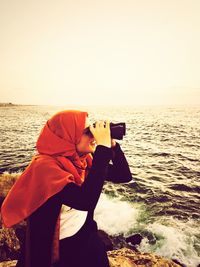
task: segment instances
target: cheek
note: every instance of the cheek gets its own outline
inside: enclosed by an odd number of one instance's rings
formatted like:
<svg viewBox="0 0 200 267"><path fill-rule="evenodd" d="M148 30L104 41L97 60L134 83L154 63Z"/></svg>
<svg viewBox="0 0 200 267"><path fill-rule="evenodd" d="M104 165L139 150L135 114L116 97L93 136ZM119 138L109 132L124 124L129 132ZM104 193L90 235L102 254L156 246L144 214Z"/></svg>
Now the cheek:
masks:
<svg viewBox="0 0 200 267"><path fill-rule="evenodd" d="M81 141L82 148L83 147L89 145L90 141L90 138L88 136L84 136Z"/></svg>
<svg viewBox="0 0 200 267"><path fill-rule="evenodd" d="M90 141L91 141L89 137L87 137L85 141L85 144L88 145L89 145Z"/></svg>

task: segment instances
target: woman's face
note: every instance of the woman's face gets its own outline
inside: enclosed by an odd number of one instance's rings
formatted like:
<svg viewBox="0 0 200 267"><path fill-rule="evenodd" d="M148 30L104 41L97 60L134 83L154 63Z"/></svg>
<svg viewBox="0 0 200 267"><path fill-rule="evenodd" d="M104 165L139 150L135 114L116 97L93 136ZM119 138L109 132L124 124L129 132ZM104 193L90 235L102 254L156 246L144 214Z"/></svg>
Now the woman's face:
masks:
<svg viewBox="0 0 200 267"><path fill-rule="evenodd" d="M81 156L88 153L94 153L95 149L96 149L96 145L95 138L83 133L81 137L81 139L80 141L76 146L77 151L80 156ZM92 124L89 118L87 116L86 119L85 128L86 128Z"/></svg>

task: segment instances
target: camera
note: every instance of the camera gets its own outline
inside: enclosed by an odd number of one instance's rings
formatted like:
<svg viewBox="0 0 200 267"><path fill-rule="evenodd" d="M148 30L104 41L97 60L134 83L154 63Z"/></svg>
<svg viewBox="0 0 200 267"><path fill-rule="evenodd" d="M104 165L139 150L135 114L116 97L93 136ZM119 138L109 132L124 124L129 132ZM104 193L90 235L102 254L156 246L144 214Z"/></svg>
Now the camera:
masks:
<svg viewBox="0 0 200 267"><path fill-rule="evenodd" d="M111 138L115 139L122 140L124 135L126 134L126 124L123 122L116 123L110 122L110 126ZM88 126L84 131L84 133L91 136L92 138L93 136L93 135L90 130ZM97 123L93 123L94 128L96 126L95 124Z"/></svg>

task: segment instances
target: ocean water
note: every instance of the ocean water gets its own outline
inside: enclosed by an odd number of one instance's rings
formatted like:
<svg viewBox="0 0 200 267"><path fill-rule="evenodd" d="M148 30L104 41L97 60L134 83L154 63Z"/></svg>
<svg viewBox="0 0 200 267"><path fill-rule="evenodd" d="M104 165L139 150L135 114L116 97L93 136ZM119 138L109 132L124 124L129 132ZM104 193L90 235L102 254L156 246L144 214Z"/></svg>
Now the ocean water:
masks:
<svg viewBox="0 0 200 267"><path fill-rule="evenodd" d="M88 111L91 121L107 119L113 122L126 122L126 136L121 140L117 140L125 154L133 176L133 181L122 184L115 184L106 181L103 190L95 211L95 218L100 228L113 235L122 234L128 236L135 233L139 233L144 237L137 249L147 252L153 252L171 259L175 259L189 267L196 267L200 262L200 107L138 107L122 106L118 107L60 106L29 106L0 107L0 172L21 173L29 163L32 157L36 153L35 144L40 131L48 118L56 112L65 109L77 109Z"/></svg>

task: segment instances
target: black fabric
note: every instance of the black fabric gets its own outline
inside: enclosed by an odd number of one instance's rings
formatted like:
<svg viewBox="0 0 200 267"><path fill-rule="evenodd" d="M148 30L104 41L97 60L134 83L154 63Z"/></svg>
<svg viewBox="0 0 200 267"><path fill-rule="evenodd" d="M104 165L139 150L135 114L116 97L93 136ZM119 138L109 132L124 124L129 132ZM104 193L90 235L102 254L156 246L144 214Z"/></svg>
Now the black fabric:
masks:
<svg viewBox="0 0 200 267"><path fill-rule="evenodd" d="M117 183L124 182L128 182L132 180L131 173L127 162L125 156L118 143L115 148L110 148L102 145L98 145L93 155L93 163L89 173L85 180L81 186L71 183L67 184L60 192L49 198L46 202L27 218L26 241L22 246L21 254L16 267L51 267L51 254L53 235L56 223L62 204L65 204L73 208L81 210L88 210L87 220L75 235L60 240L60 248L61 258L55 267L80 267L79 262L76 261L78 255L84 258L81 259L82 267L93 267L108 267L108 260L104 244L100 239L97 232L98 228L96 223L93 218L94 211L102 190L103 185L105 180L112 181ZM68 264L68 259L72 258L72 263ZM112 159L113 165L108 162ZM99 266L97 262L97 258L99 263ZM25 264L25 258L27 259Z"/></svg>
<svg viewBox="0 0 200 267"><path fill-rule="evenodd" d="M112 157L112 149L108 147L102 145L98 145L93 156L92 166L84 182L80 186L72 182L67 184L58 194L57 192L57 198L59 198L62 203L67 205L73 208L81 210L94 210L102 190L103 184L105 179L107 175L108 167L109 162Z"/></svg>
<svg viewBox="0 0 200 267"><path fill-rule="evenodd" d="M95 208L102 190L104 180L109 181L116 183L121 183L130 182L132 179L132 177L128 163L124 154L120 147L119 143L116 143L116 147L112 148L113 153L111 158L114 164L110 164L108 161L108 157L106 158L103 154L102 147L100 152L95 150L95 156L93 159L93 167L90 171L87 177L81 187L76 184L72 182L66 185L57 195L61 200L63 202L61 203L76 209L88 211L89 210L94 210ZM105 150L109 151L109 148L105 147ZM100 146L97 146L98 151ZM106 179L102 179L103 176Z"/></svg>
<svg viewBox="0 0 200 267"><path fill-rule="evenodd" d="M92 219L91 215L91 211L89 211L85 224L79 230L75 235L60 240L60 259L58 263L57 263L55 267L88 267L92 266L99 267L109 267L109 263L106 251L105 245L98 235L97 229L97 223Z"/></svg>
<svg viewBox="0 0 200 267"><path fill-rule="evenodd" d="M57 199L55 195L51 197L41 206L26 219L27 223L25 244L23 244L21 254L16 266L19 267L51 267L51 252L53 237L54 232L57 219L61 208L61 204L58 198Z"/></svg>
<svg viewBox="0 0 200 267"><path fill-rule="evenodd" d="M133 181L132 175L130 170L129 165L126 158L124 153L121 148L119 143L117 142L116 141L116 146L113 148L112 149L113 155L112 160L113 164L109 164L108 169L108 171L106 177L106 181L111 181L114 183L124 183L128 182Z"/></svg>

